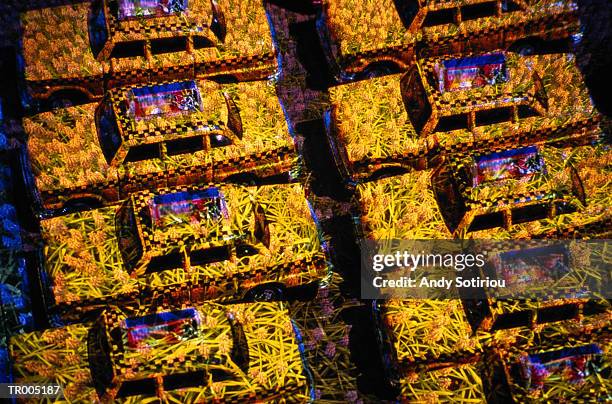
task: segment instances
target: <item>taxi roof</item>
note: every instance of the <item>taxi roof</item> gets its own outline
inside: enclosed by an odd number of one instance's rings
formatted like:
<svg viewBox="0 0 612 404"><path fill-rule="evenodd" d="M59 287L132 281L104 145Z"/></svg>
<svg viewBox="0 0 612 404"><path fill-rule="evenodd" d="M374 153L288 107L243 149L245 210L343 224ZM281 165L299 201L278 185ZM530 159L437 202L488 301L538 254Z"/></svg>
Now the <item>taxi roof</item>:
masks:
<svg viewBox="0 0 612 404"><path fill-rule="evenodd" d="M115 377L127 379L139 379L175 373L184 373L197 370L205 370L211 365L232 367L228 360L228 355L234 346L233 329L237 324L232 324L230 312L221 305L208 303L195 307L185 308L154 313L137 313L130 317L122 313L109 310L102 314L102 326L109 341L111 364L115 372ZM206 348L206 355L202 354L202 347ZM183 360L178 360L177 355L183 355Z"/></svg>
<svg viewBox="0 0 612 404"><path fill-rule="evenodd" d="M480 110L518 105L526 105L539 110L545 109L543 103L547 102L541 95L543 88L542 80L537 72L537 59L516 54L511 52L499 51L487 53L427 58L419 61L421 72L420 78L422 82L433 109L437 111L437 116L448 116Z"/></svg>
<svg viewBox="0 0 612 404"><path fill-rule="evenodd" d="M459 192L467 203L474 206L488 206L492 204L521 203L539 200L561 199L573 188L571 176L564 174L567 170L556 162L552 155L546 149L534 145L492 152L490 151L482 152L471 155L467 154L453 157L449 162L450 171L455 179ZM501 191L499 195L495 190Z"/></svg>
<svg viewBox="0 0 612 404"><path fill-rule="evenodd" d="M135 214L137 226L146 250L174 247L179 241L188 245L195 242L219 245L240 236L237 232L232 231L231 226L230 210L227 206L224 190L231 191L226 187L211 186L207 187L192 187L161 189L155 192L146 191L134 194L131 201Z"/></svg>
<svg viewBox="0 0 612 404"><path fill-rule="evenodd" d="M219 84L208 80L191 80L179 82L168 82L138 86L123 87L111 90L107 101L112 105L123 142L127 142L129 146L159 142L165 140L189 136L199 133L204 134L214 132L234 132L228 126L229 119L240 120L238 109L228 95L223 93ZM241 133L233 133L239 137Z"/></svg>
<svg viewBox="0 0 612 404"><path fill-rule="evenodd" d="M133 210L136 225L144 250L148 252L175 250L183 245L188 251L228 246L232 242L261 243L268 248L290 234L277 227L276 232L271 229L263 235L259 235L256 228L267 227L267 219L288 221L287 226L294 229L316 228L301 185L296 183L253 186L226 184L178 186L143 191L132 194L128 207ZM290 213L276 210L281 206L292 206L296 208ZM319 244L312 239L311 248L319 249Z"/></svg>

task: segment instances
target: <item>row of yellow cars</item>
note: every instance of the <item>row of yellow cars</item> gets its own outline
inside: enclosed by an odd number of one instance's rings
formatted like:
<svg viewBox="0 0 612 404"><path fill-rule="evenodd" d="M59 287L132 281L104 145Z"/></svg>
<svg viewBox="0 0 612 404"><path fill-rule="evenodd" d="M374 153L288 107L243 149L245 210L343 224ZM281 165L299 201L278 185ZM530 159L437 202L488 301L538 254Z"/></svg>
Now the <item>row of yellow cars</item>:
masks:
<svg viewBox="0 0 612 404"><path fill-rule="evenodd" d="M67 402L144 402L159 400L170 402L308 401L312 384L299 329L293 323L282 300L289 290L315 287L330 274L325 247L303 186L290 175L302 167L273 83L261 80L276 73L276 55L264 5L255 1L177 0L104 0L29 11L23 15L22 59L25 77L23 102L32 110L55 109L25 117L23 124L29 144L22 160L35 212L41 218L42 248L36 259L36 290L52 329L12 337L10 347L14 382L59 383ZM265 180L272 185L252 185Z"/></svg>
<svg viewBox="0 0 612 404"><path fill-rule="evenodd" d="M331 107L325 116L326 135L338 170L348 186L354 189L355 220L359 237L371 243L378 241L467 239L608 238L611 226L608 200L611 150L600 139L605 119L594 107L568 44L572 33L579 37L576 3L569 1L388 1L378 2L345 0L322 2L317 26L326 57L338 82L346 83L330 88ZM542 289L534 298L499 296L499 290L485 288L483 297L443 300L395 298L372 302L385 379L403 402L596 402L609 399L610 302L571 295L562 298L545 295L559 289L561 281L552 274L524 271L510 285ZM526 253L533 262L540 260L537 249L525 250L525 242L508 248L505 254Z"/></svg>

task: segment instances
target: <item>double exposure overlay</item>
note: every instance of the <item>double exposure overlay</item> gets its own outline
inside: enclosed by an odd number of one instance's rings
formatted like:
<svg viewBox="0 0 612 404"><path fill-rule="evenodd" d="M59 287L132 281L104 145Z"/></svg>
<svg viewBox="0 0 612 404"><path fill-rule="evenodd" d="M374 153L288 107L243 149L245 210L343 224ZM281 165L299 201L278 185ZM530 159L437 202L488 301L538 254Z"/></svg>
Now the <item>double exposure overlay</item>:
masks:
<svg viewBox="0 0 612 404"><path fill-rule="evenodd" d="M0 400L15 403L518 403L601 403L612 401L611 265L612 211L612 110L607 85L611 67L610 2L597 0L8 0L0 3Z"/></svg>

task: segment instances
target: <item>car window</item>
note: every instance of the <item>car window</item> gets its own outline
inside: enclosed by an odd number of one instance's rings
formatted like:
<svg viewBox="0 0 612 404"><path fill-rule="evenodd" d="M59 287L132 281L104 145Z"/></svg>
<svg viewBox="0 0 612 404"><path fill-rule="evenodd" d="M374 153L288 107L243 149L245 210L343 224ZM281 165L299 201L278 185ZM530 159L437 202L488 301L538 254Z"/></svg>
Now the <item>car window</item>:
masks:
<svg viewBox="0 0 612 404"><path fill-rule="evenodd" d="M119 247L124 264L129 269L134 268L138 263L142 257L143 251L138 232L135 215L130 201L129 201L122 204L116 214L115 224Z"/></svg>
<svg viewBox="0 0 612 404"><path fill-rule="evenodd" d="M204 140L203 136L193 136L189 137L181 138L166 141L166 154L169 156L184 154L193 153L204 150Z"/></svg>
<svg viewBox="0 0 612 404"><path fill-rule="evenodd" d="M87 338L87 342L88 362L94 387L100 396L104 394L107 387L111 385L113 377L112 365L110 355L110 347L109 342L106 337L102 323L98 322L89 330Z"/></svg>
<svg viewBox="0 0 612 404"><path fill-rule="evenodd" d="M167 391L190 387L197 387L202 386L207 384L207 376L205 371L200 370L198 371L194 371L182 373L177 373L163 376L163 388Z"/></svg>
<svg viewBox="0 0 612 404"><path fill-rule="evenodd" d="M470 20L488 17L497 16L497 1L486 2L473 4L464 6L460 8L461 12L462 21Z"/></svg>
<svg viewBox="0 0 612 404"><path fill-rule="evenodd" d="M213 134L209 135L210 139L210 144L212 148L228 146L232 144L232 142L230 138L224 135L220 134L216 134L212 135Z"/></svg>
<svg viewBox="0 0 612 404"><path fill-rule="evenodd" d="M409 27L412 23L418 12L420 8L418 0L401 0L399 1L395 1L396 8L404 26Z"/></svg>
<svg viewBox="0 0 612 404"><path fill-rule="evenodd" d="M491 261L491 269L493 273L501 279L505 279L512 287L515 291L529 289L535 280L538 286L548 283L556 282L570 272L569 263L570 262L569 251L565 245L561 244L545 244L547 245L523 249L524 248L499 252L501 253L495 255L495 259Z"/></svg>
<svg viewBox="0 0 612 404"><path fill-rule="evenodd" d="M522 105L519 105L517 110L519 119L524 119L532 117L540 116L540 115L532 106L528 105L520 104Z"/></svg>
<svg viewBox="0 0 612 404"><path fill-rule="evenodd" d="M156 396L156 384L155 380L151 378L146 379L130 380L123 381L118 391L116 397L121 398L138 395L151 396Z"/></svg>
<svg viewBox="0 0 612 404"><path fill-rule="evenodd" d="M461 21L465 21L489 17L493 17L498 15L498 1L490 1L488 2L484 2L462 6L460 9L461 17ZM455 14L457 10L454 8L446 8L444 9L428 11L422 26L431 27L441 25L452 24L456 22ZM521 10L521 8L515 1L509 0L503 0L501 12L513 12ZM412 6L409 10L412 10Z"/></svg>
<svg viewBox="0 0 612 404"><path fill-rule="evenodd" d="M441 165L436 171L432 179L431 183L435 198L439 206L445 207L439 210L450 231L454 232L459 225L465 214L466 208L464 201L460 194L457 184L453 177L457 175L461 176L462 172L451 171L446 165Z"/></svg>
<svg viewBox="0 0 612 404"><path fill-rule="evenodd" d="M227 33L226 22L225 17L222 11L219 7L216 1L211 1L213 16L212 24L210 26L211 30L221 42L224 42Z"/></svg>
<svg viewBox="0 0 612 404"><path fill-rule="evenodd" d="M512 209L511 214L512 223L516 224L538 220L544 219L548 217L550 212L550 206L547 204L534 204Z"/></svg>
<svg viewBox="0 0 612 404"><path fill-rule="evenodd" d="M197 50L198 49L208 48L213 47L215 46L213 42L208 38L204 36L194 36L193 39L193 48Z"/></svg>
<svg viewBox="0 0 612 404"><path fill-rule="evenodd" d="M455 22L455 9L449 8L445 9L428 11L422 25L425 27L431 27L439 25L451 24Z"/></svg>
<svg viewBox="0 0 612 404"><path fill-rule="evenodd" d="M112 107L109 101L102 101L96 115L99 142L106 161L110 164L121 144L121 138L115 115Z"/></svg>
<svg viewBox="0 0 612 404"><path fill-rule="evenodd" d="M401 92L404 99L405 107L408 113L408 116L413 126L419 134L429 119L432 111L426 95L424 86L420 80L419 74L416 69L412 69L402 77L400 85L401 87Z"/></svg>
<svg viewBox="0 0 612 404"><path fill-rule="evenodd" d="M231 360L244 372L248 371L249 365L249 360L250 360L248 343L242 324L236 321L230 315L229 319L232 326L231 328L233 345L230 355Z"/></svg>
<svg viewBox="0 0 612 404"><path fill-rule="evenodd" d="M447 116L443 116L439 117L433 132L447 132L455 130L464 129L469 129L468 120L468 113L463 113L461 114L456 114Z"/></svg>
<svg viewBox="0 0 612 404"><path fill-rule="evenodd" d="M128 42L120 42L115 44L112 51L111 50L110 58L124 58L145 57L145 41L130 41Z"/></svg>
<svg viewBox="0 0 612 404"><path fill-rule="evenodd" d="M514 112L512 107L498 107L485 110L476 111L475 115L475 119L474 126L482 126L506 122L512 121Z"/></svg>
<svg viewBox="0 0 612 404"><path fill-rule="evenodd" d="M189 255L190 259L191 266L206 265L212 263L225 261L231 259L231 251L229 246L221 246L219 247L214 247L203 249L192 250Z"/></svg>
<svg viewBox="0 0 612 404"><path fill-rule="evenodd" d="M173 37L171 38L167 38L157 39L151 40L151 54L160 54L176 52L183 52L187 50L187 37Z"/></svg>
<svg viewBox="0 0 612 404"><path fill-rule="evenodd" d="M132 146L130 147L126 156L123 162L135 162L156 159L161 159L161 154L160 143L150 143L152 144L147 144Z"/></svg>
<svg viewBox="0 0 612 404"><path fill-rule="evenodd" d="M89 18L89 40L93 52L96 57L103 49L108 39L108 31L106 26L106 22L102 0L95 1L92 5L92 11Z"/></svg>
<svg viewBox="0 0 612 404"><path fill-rule="evenodd" d="M259 253L259 250L255 247L249 244L245 244L241 243L236 246L236 254L237 258L242 258L251 256L255 255Z"/></svg>
<svg viewBox="0 0 612 404"><path fill-rule="evenodd" d="M533 78L534 82L535 98L540 104L544 109L548 109L548 105L549 106L547 93L543 82L541 78L538 74L534 72Z"/></svg>
<svg viewBox="0 0 612 404"><path fill-rule="evenodd" d="M502 12L513 12L522 10L522 8L516 1L512 0L502 0Z"/></svg>
<svg viewBox="0 0 612 404"><path fill-rule="evenodd" d="M168 270L180 268L183 266L184 259L185 257L183 253L179 251L175 251L173 252L169 252L162 255L152 257L148 264L147 263L146 273L153 273Z"/></svg>
<svg viewBox="0 0 612 404"><path fill-rule="evenodd" d="M468 231L471 232L475 231L484 230L497 227L504 227L504 215L502 211L485 214L475 216L470 224Z"/></svg>
<svg viewBox="0 0 612 404"><path fill-rule="evenodd" d="M518 369L514 371L521 376L520 384L533 390L543 390L548 387L546 384L553 386L553 380L563 379L571 369L572 381L576 383L584 382L587 378L595 375L598 379L605 378L605 357L604 352L598 344L593 343L591 344L573 347L565 347L555 350L529 354L524 357L513 366ZM547 375L543 377L540 375Z"/></svg>

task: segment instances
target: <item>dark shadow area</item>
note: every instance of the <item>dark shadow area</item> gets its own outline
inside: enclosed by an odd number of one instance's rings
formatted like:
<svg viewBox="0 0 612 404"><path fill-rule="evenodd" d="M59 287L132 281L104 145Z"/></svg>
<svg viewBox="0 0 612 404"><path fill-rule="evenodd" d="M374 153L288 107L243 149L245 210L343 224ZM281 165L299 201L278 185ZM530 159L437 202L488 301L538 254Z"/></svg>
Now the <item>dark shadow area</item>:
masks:
<svg viewBox="0 0 612 404"><path fill-rule="evenodd" d="M334 81L321 46L316 28L314 19L302 22L290 24L289 31L291 37L295 39L296 43L297 59L304 67L308 74L306 80L307 87L316 90L326 90Z"/></svg>
<svg viewBox="0 0 612 404"><path fill-rule="evenodd" d="M311 186L316 195L321 196L327 196L339 201L349 201L351 194L344 184L336 165L326 138L324 124L322 120L313 120L311 121L299 123L296 127L296 131L304 137L303 149L304 159L306 164L312 172Z"/></svg>
<svg viewBox="0 0 612 404"><path fill-rule="evenodd" d="M29 188L24 179L22 165L25 155L22 150L21 148L0 152L0 164L6 165L12 174L9 193L11 198L9 202L15 207L22 231L28 233L39 233L40 229L39 225L39 221L35 216L31 206L31 201L28 196L30 192Z"/></svg>
<svg viewBox="0 0 612 404"><path fill-rule="evenodd" d="M483 383L483 387L486 399L488 404L505 404L514 402L510 392L510 388L501 363L498 358L497 351L486 349L483 355L483 363L484 361L483 371L481 376L482 380L487 382Z"/></svg>
<svg viewBox="0 0 612 404"><path fill-rule="evenodd" d="M607 116L612 118L612 108L608 86L603 83L609 83L609 77L612 70L612 19L608 16L612 15L612 2L605 0L577 0L582 33L582 40L576 44L576 53L578 64L582 72L591 96L599 110Z"/></svg>
<svg viewBox="0 0 612 404"><path fill-rule="evenodd" d="M320 8L323 0L268 0L269 3L293 12L301 14L316 14Z"/></svg>
<svg viewBox="0 0 612 404"><path fill-rule="evenodd" d="M19 96L17 85L17 68L16 50L12 47L0 48L0 98L6 100L3 104L3 114L5 115L5 119L10 118L15 118L21 116L23 112L20 102L18 102Z"/></svg>
<svg viewBox="0 0 612 404"><path fill-rule="evenodd" d="M330 245L331 251L331 258L334 265L334 270L342 276L344 282L341 287L350 297L360 297L360 269L361 265L360 258L360 250L356 240L353 220L349 215L344 216L336 216L321 222L322 231L331 237Z"/></svg>
<svg viewBox="0 0 612 404"><path fill-rule="evenodd" d="M351 353L351 358L358 370L357 385L360 391L365 394L372 394L383 400L394 400L397 396L398 392L391 388L385 377L385 369L379 353L378 345L376 324L371 312L370 304L366 304L362 306L349 308L343 311L342 316L346 323L351 324L349 348Z"/></svg>
<svg viewBox="0 0 612 404"><path fill-rule="evenodd" d="M26 269L30 293L32 314L34 321L34 328L38 330L47 329L50 325L49 314L47 304L47 300L46 280L42 278L40 257L42 253L41 251L27 253L25 256L27 264Z"/></svg>

